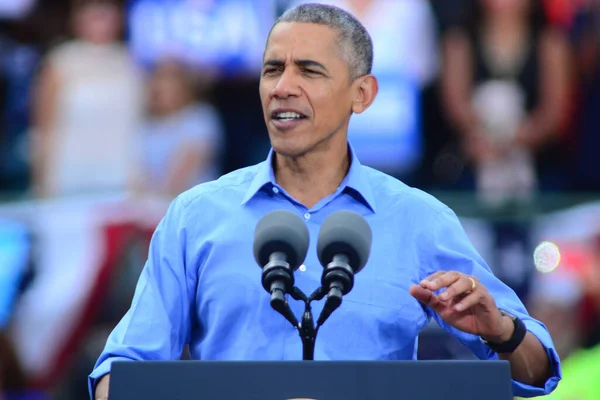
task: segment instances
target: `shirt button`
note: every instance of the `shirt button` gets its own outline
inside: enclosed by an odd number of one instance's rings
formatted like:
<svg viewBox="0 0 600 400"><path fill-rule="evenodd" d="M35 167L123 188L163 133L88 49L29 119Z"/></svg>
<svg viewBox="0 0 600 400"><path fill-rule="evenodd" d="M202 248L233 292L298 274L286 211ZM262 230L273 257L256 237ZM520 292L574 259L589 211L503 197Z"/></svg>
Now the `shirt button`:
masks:
<svg viewBox="0 0 600 400"><path fill-rule="evenodd" d="M273 187L272 190L275 194L278 194L279 193L279 189L277 187Z"/></svg>
<svg viewBox="0 0 600 400"><path fill-rule="evenodd" d="M304 217L307 221L308 220L310 219L310 213L306 212L304 215Z"/></svg>
<svg viewBox="0 0 600 400"><path fill-rule="evenodd" d="M306 271L306 267L305 265L301 265L299 268L299 269L301 272L305 272Z"/></svg>

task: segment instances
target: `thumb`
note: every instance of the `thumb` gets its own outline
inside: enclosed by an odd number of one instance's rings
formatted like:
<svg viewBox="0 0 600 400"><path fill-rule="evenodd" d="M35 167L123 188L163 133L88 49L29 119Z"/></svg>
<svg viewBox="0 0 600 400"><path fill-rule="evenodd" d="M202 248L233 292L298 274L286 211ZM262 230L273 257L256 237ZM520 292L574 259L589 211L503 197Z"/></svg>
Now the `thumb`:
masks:
<svg viewBox="0 0 600 400"><path fill-rule="evenodd" d="M410 293L413 297L426 306L428 306L435 310L439 306L441 302L435 294L431 290L424 288L419 285L412 285L409 290Z"/></svg>

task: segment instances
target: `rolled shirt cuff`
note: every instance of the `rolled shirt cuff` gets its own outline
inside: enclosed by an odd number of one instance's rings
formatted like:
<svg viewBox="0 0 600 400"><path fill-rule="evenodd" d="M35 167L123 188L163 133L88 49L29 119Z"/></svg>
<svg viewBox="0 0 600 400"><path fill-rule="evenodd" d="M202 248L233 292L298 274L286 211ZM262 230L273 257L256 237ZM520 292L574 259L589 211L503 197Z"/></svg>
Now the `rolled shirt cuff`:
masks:
<svg viewBox="0 0 600 400"><path fill-rule="evenodd" d="M110 373L112 363L116 361L132 361L131 359L124 357L112 357L105 360L97 366L96 366L92 372L88 377L88 387L90 398L91 400L95 400L94 394L98 381L105 375Z"/></svg>

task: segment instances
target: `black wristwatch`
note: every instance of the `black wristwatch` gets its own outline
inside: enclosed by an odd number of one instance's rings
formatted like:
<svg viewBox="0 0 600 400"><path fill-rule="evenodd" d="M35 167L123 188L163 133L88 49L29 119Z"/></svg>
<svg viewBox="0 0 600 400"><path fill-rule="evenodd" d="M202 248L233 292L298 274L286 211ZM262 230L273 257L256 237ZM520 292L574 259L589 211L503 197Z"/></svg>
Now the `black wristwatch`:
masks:
<svg viewBox="0 0 600 400"><path fill-rule="evenodd" d="M514 329L513 333L511 337L508 341L501 343L496 343L487 341L482 338L482 341L492 350L497 353L508 354L513 353L516 349L522 342L526 336L527 330L522 320L516 316L501 309L500 308L501 315L509 317L513 321L514 325Z"/></svg>

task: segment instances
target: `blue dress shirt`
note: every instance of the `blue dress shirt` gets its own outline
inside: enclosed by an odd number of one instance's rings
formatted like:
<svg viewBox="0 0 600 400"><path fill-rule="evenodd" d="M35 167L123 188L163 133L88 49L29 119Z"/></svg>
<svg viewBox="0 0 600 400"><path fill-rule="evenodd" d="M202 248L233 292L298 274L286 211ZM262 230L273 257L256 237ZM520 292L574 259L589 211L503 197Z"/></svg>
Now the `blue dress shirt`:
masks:
<svg viewBox="0 0 600 400"><path fill-rule="evenodd" d="M530 317L516 294L493 275L485 262L472 246L455 214L446 206L428 194L410 187L391 177L361 164L351 151L351 165L348 174L335 192L308 210L276 184L272 168L272 152L265 162L229 173L217 180L194 187L174 200L153 235L147 262L140 277L130 309L113 331L89 378L90 393L94 390L96 381L110 370L110 363L116 360L178 360L186 343L190 345L191 358L205 360L302 360L302 346L297 330L269 306L270 295L261 287L261 270L253 258L252 244L255 225L268 212L278 209L292 210L306 221L311 240L305 266L295 273L296 285L308 295L319 286L322 270L316 254L316 241L321 223L334 211L352 210L364 216L372 228L373 241L370 259L365 267L355 278L355 286L319 331L315 347L315 360L416 360L418 335L432 317L481 359L498 359L496 355L476 336L459 331L451 327L410 295L409 287L438 270L454 270L476 276L494 297L497 305L523 319L528 330L538 337L546 349L554 372L542 389L514 382L514 395L526 397L547 394L553 390L561 378L560 361L550 336L544 325ZM304 309L303 303L291 300L290 305L299 319ZM313 303L313 315L318 316L324 304L323 300Z"/></svg>

